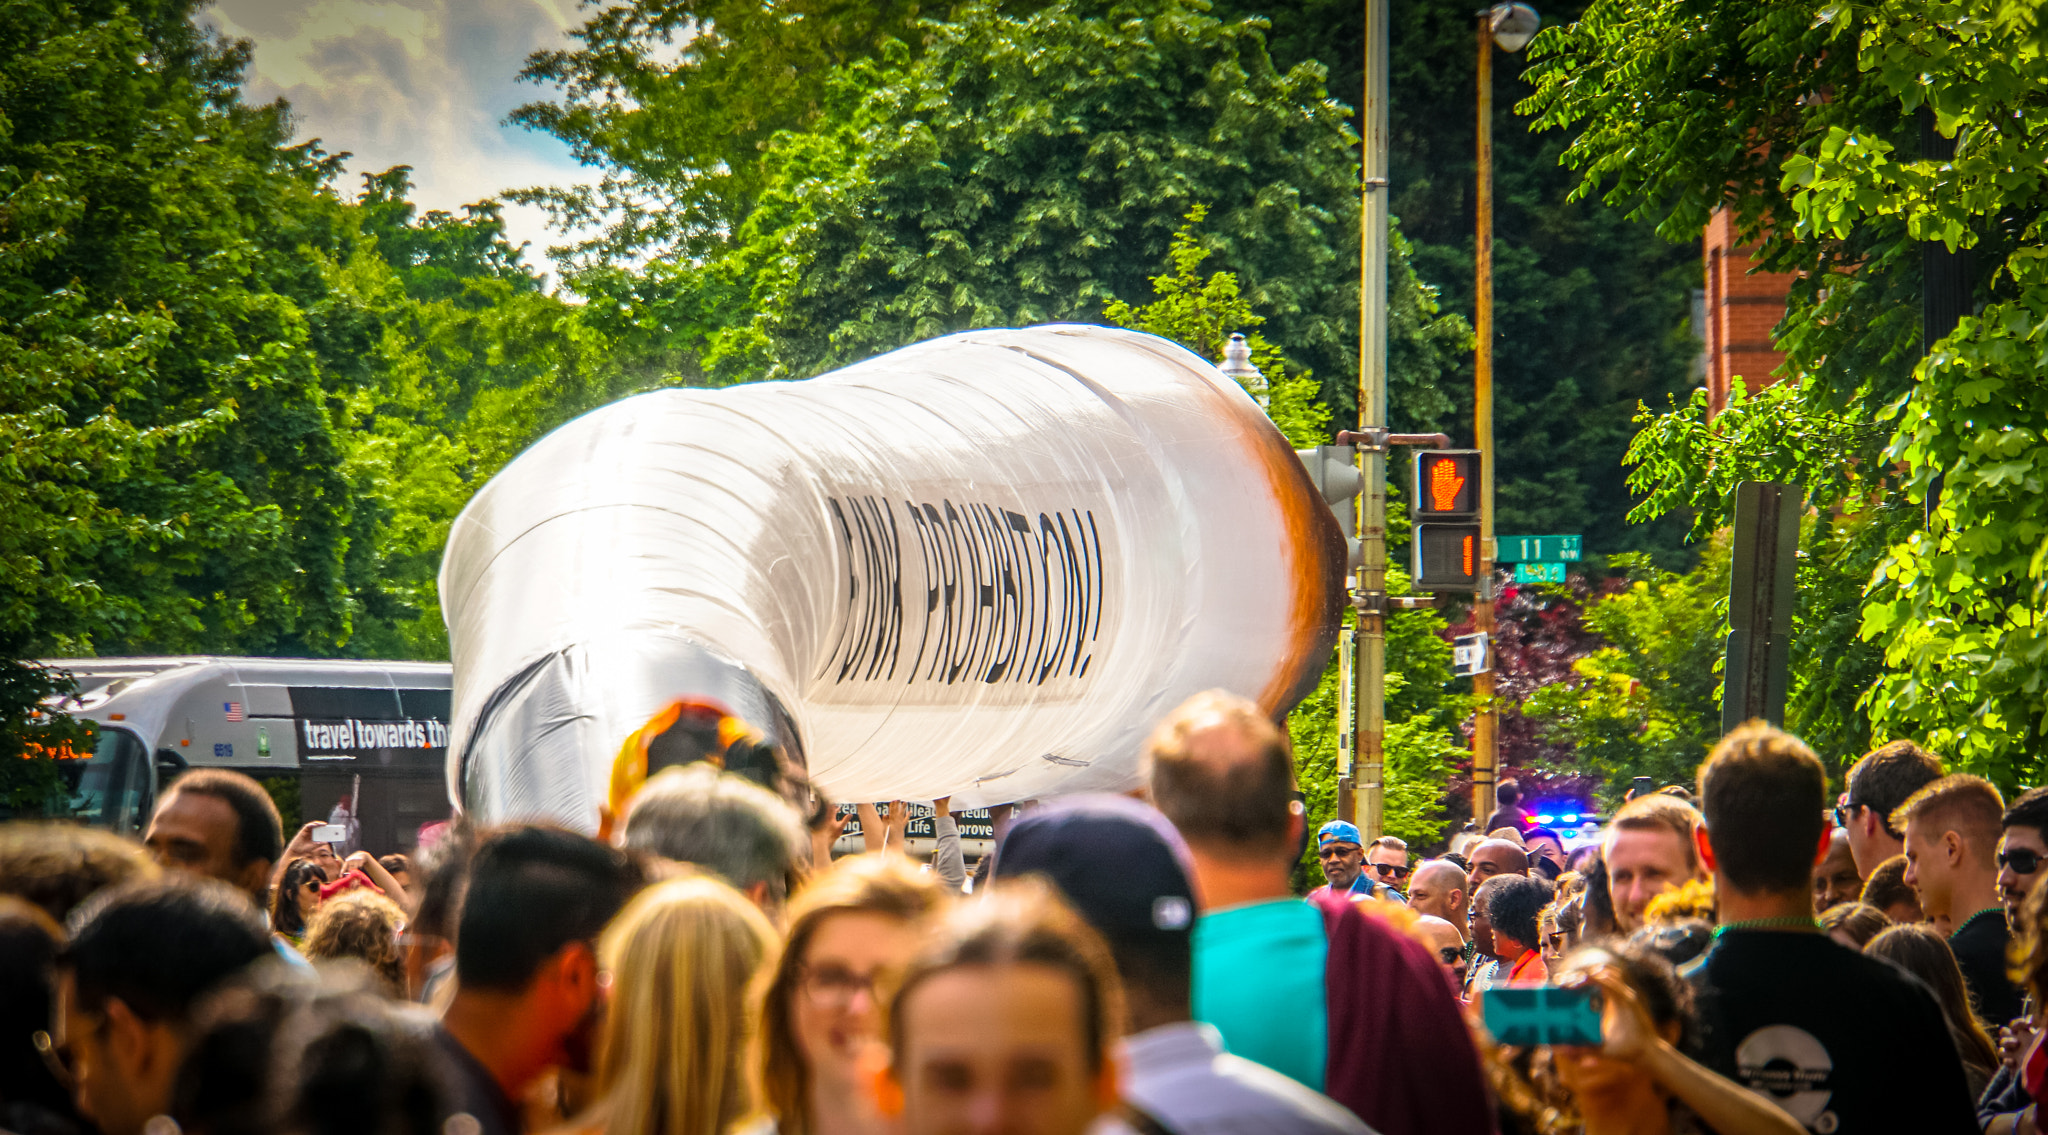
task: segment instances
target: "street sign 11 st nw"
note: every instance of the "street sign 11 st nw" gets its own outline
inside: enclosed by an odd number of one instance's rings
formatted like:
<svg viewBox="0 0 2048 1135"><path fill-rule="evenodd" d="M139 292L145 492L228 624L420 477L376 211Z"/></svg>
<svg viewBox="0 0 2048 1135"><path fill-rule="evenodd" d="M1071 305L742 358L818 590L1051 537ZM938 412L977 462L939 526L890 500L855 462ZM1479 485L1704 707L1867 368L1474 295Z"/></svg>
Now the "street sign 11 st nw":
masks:
<svg viewBox="0 0 2048 1135"><path fill-rule="evenodd" d="M1501 563L1518 562L1575 562L1581 559L1581 535L1503 535L1496 537L1496 561Z"/></svg>

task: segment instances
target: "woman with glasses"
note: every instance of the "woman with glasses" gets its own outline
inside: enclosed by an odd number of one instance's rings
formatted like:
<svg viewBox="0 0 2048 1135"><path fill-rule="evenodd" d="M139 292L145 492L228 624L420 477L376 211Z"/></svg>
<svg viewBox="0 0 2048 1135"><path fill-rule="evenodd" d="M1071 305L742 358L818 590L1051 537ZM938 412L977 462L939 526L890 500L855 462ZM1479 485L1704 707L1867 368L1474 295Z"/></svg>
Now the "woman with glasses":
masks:
<svg viewBox="0 0 2048 1135"><path fill-rule="evenodd" d="M320 903L320 892L327 879L316 862L308 857L298 857L289 862L272 893L269 912L272 932L296 947L304 935L312 915Z"/></svg>
<svg viewBox="0 0 2048 1135"><path fill-rule="evenodd" d="M660 883L635 897L608 926L598 944L600 980L611 992L597 1047L595 1084L599 1103L571 1128L581 1135L716 1135L759 1112L744 1066L752 1031L748 993L753 980L772 961L778 946L772 925L751 901L719 879L697 874Z"/></svg>
<svg viewBox="0 0 2048 1135"><path fill-rule="evenodd" d="M939 879L896 853L874 853L844 857L813 879L791 902L787 945L763 991L760 1015L762 1030L755 1063L763 1102L782 1135L859 1135L890 1130L868 1093L867 1078L883 1052L876 985L904 965L912 955L921 922L944 906L948 897Z"/></svg>

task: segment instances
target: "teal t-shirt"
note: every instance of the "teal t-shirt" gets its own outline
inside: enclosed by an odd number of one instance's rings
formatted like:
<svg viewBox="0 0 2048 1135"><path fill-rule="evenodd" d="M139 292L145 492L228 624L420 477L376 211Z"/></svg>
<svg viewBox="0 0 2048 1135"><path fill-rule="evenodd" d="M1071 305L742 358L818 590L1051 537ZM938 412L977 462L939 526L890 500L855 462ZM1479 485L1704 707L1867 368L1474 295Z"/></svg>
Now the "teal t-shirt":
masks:
<svg viewBox="0 0 2048 1135"><path fill-rule="evenodd" d="M1325 968L1328 946L1321 912L1299 899L1289 898L1230 907L1201 915L1193 929L1193 1018L1218 1028L1228 1052L1276 1070L1319 1092L1324 1086L1327 1043Z"/></svg>

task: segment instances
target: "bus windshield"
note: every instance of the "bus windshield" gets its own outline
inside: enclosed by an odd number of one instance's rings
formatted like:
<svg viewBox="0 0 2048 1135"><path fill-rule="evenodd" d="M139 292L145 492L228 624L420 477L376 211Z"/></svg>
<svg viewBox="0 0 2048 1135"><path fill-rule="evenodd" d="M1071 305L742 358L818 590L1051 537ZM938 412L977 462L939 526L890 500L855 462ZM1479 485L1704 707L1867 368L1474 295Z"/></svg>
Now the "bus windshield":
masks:
<svg viewBox="0 0 2048 1135"><path fill-rule="evenodd" d="M142 819L140 813L149 791L146 748L134 734L119 728L102 726L90 758L58 760L57 767L63 784L64 802L57 816L126 834L136 832Z"/></svg>

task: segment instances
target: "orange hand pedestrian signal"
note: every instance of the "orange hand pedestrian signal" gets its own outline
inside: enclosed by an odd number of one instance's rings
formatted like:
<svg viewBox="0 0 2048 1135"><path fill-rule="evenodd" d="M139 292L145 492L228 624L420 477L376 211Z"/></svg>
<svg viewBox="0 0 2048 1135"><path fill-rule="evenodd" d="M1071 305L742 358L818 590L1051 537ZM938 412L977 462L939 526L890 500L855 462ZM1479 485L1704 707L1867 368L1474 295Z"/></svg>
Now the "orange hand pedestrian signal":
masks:
<svg viewBox="0 0 2048 1135"><path fill-rule="evenodd" d="M1449 512L1454 511L1458 496L1468 481L1459 471L1457 459L1441 457L1432 464L1429 486L1433 512Z"/></svg>
<svg viewBox="0 0 2048 1135"><path fill-rule="evenodd" d="M1479 509L1481 474L1480 453L1476 450L1431 450L1416 455L1414 490L1411 508L1416 519L1444 519L1476 517Z"/></svg>

